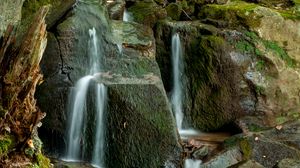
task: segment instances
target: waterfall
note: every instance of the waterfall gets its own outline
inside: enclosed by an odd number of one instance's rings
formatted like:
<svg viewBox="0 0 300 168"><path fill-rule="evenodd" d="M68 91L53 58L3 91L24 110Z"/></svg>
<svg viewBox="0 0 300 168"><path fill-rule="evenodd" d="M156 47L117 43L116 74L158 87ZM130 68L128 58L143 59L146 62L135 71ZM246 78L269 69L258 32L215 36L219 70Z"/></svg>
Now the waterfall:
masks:
<svg viewBox="0 0 300 168"><path fill-rule="evenodd" d="M107 104L105 103L106 97L106 87L102 84L96 86L96 126L95 131L96 129L96 134L94 140L94 147L92 159L92 164L100 167L104 167L103 165L104 159L103 161L104 155L104 133L103 116L105 108L104 104Z"/></svg>
<svg viewBox="0 0 300 168"><path fill-rule="evenodd" d="M177 127L180 132L182 129L183 114L182 109L182 81L181 77L182 69L182 60L181 62L182 55L182 51L179 34L177 33L175 33L172 37L171 50L172 48L172 57L173 77L173 88L171 98L171 102L175 116Z"/></svg>
<svg viewBox="0 0 300 168"><path fill-rule="evenodd" d="M87 92L89 88L90 83L94 78L94 74L100 71L100 56L102 55L99 42L97 37L95 28L89 29L88 53L89 59L89 75L83 77L77 81L75 87L71 93L69 99L70 101L68 109L69 115L69 124L67 128L67 150L66 155L64 160L69 161L81 161L87 152L84 148L84 144L86 139L85 130L88 125L83 125L90 122L86 121L87 116L88 112L87 101ZM95 133L93 143L92 159L92 164L96 167L104 167L103 162L104 164L104 129L104 114L106 102L106 87L102 84L97 84L94 91L96 93L95 100L95 108L94 106L96 112L95 117Z"/></svg>
<svg viewBox="0 0 300 168"><path fill-rule="evenodd" d="M186 159L185 161L184 168L199 168L201 163L201 160Z"/></svg>
<svg viewBox="0 0 300 168"><path fill-rule="evenodd" d="M131 21L131 17L129 13L127 11L125 7L123 14L123 21L126 22Z"/></svg>
<svg viewBox="0 0 300 168"><path fill-rule="evenodd" d="M71 101L70 107L69 108L71 112L71 116L68 131L69 129L67 152L66 160L71 161L76 161L80 159L80 148L83 138L82 132L83 128L83 121L85 108L86 100L86 96L90 80L94 77L89 75L79 79L70 95Z"/></svg>

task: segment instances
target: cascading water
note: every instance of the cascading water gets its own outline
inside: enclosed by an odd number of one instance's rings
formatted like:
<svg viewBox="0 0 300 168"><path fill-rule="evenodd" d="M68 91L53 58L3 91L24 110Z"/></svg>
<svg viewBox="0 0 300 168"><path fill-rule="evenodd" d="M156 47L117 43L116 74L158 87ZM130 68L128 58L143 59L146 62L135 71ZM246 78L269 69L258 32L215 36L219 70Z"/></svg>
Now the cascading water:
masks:
<svg viewBox="0 0 300 168"><path fill-rule="evenodd" d="M123 21L126 22L130 21L131 19L130 14L128 13L126 9L124 9L123 16Z"/></svg>
<svg viewBox="0 0 300 168"><path fill-rule="evenodd" d="M69 133L68 138L66 160L71 161L76 161L80 159L80 144L82 141L82 137L83 121L85 108L86 100L86 96L90 80L94 77L92 76L86 76L82 78L81 78L76 84L74 89L72 90L70 95L71 101L70 107L69 109L71 113L70 116L71 116L69 125L68 130Z"/></svg>
<svg viewBox="0 0 300 168"><path fill-rule="evenodd" d="M104 163L104 140L104 124L103 126L104 120L103 122L104 117L103 116L105 108L106 100L106 87L102 84L96 86L96 111L97 109L96 118L96 126L95 131L96 129L96 134L94 140L94 147L92 159L92 164L97 166L100 167L104 167L103 163Z"/></svg>
<svg viewBox="0 0 300 168"><path fill-rule="evenodd" d="M172 37L172 57L173 77L173 87L171 99L171 103L173 108L173 110L175 113L175 117L178 130L181 131L182 129L183 114L182 109L182 88L181 77L182 67L181 63L182 51L179 34L177 33L175 33Z"/></svg>
<svg viewBox="0 0 300 168"><path fill-rule="evenodd" d="M71 101L68 108L70 117L69 122L67 140L67 150L65 160L70 161L80 161L85 154L85 150L83 144L85 139L85 127L87 127L82 124L89 122L85 121L87 112L87 94L90 83L94 78L93 74L97 73L100 69L100 62L99 62L101 54L99 50L99 44L95 28L91 28L93 29L89 29L89 47L88 51L89 59L89 75L86 76L78 80L73 90L70 95L70 99ZM94 145L92 155L92 164L98 167L103 167L104 148L103 150L104 142L104 126L103 122L105 106L106 94L106 87L102 84L98 84L95 88L96 97L95 98L96 119L95 120L96 124L95 125Z"/></svg>
<svg viewBox="0 0 300 168"><path fill-rule="evenodd" d="M172 60L173 80L173 87L171 97L171 102L173 111L175 114L176 124L180 135L182 139L198 134L198 131L191 129L183 129L182 124L184 116L183 111L182 103L183 103L182 99L183 95L182 78L183 69L182 58L182 50L179 33L175 33L172 37L171 47L172 53ZM187 168L196 168L200 166L201 162L201 160L186 159L184 167Z"/></svg>

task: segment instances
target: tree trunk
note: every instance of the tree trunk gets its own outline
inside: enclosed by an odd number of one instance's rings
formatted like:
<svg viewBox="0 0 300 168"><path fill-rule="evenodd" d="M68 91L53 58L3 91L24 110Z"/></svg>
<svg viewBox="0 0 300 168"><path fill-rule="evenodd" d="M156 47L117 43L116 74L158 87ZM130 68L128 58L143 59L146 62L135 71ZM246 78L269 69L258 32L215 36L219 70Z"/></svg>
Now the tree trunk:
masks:
<svg viewBox="0 0 300 168"><path fill-rule="evenodd" d="M8 148L1 145L4 143L0 143L0 167L1 167L1 161L4 157L7 159L11 153L24 153L24 150L28 147L37 150L33 152L40 152L31 142L35 133L37 136L36 128L39 124L40 120L45 116L38 108L36 105L36 101L34 97L36 86L42 79L39 66L41 59L47 43L45 17L48 11L48 7L42 7L37 13L22 40L17 45L15 35L16 29L12 26L8 26L4 36L0 38L0 63L1 67L0 72L0 142L9 139L13 139Z"/></svg>

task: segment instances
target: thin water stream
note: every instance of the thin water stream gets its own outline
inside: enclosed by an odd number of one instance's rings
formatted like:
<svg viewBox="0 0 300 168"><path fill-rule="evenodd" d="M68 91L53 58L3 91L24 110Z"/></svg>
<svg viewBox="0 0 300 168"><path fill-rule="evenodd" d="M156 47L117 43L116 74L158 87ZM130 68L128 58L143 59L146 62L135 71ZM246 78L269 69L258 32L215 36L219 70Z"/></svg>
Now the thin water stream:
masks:
<svg viewBox="0 0 300 168"><path fill-rule="evenodd" d="M91 82L94 78L94 74L101 70L100 61L102 53L99 50L99 42L95 28L91 28L93 29L89 29L89 41L88 45L89 67L89 75L83 77L77 81L75 87L71 92L69 99L70 101L68 109L69 115L69 123L67 129L68 134L67 137L67 148L66 155L64 160L69 161L83 161L86 152L89 152L84 149L84 141L87 137L85 130L87 121L85 121L87 118L87 110L89 109L87 106L87 93ZM106 87L102 84L97 84L95 88L92 88L96 94L94 98L95 105L94 107L96 112L95 125L95 135L93 135L94 138L92 155L91 162L95 167L104 167L104 132L105 128L104 124L104 115L106 100Z"/></svg>
<svg viewBox="0 0 300 168"><path fill-rule="evenodd" d="M193 129L183 129L183 125L182 127L184 115L183 110L183 85L182 81L183 67L183 53L179 34L175 33L172 37L171 45L172 57L172 61L173 83L173 87L171 97L171 102L173 111L175 114L176 124L180 135L182 139L188 138L192 136L196 136L199 135L199 132ZM184 167L187 168L197 168L201 165L201 160L186 159L185 162Z"/></svg>

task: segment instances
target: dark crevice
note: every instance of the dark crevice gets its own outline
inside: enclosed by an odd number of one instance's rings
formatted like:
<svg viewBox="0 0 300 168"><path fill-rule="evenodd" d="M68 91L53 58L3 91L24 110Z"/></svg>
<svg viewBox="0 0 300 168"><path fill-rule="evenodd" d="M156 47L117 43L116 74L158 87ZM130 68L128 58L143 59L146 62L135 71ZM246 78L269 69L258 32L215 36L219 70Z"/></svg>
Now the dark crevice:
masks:
<svg viewBox="0 0 300 168"><path fill-rule="evenodd" d="M59 34L55 31L53 32L56 42L57 40L57 42L59 49L60 50L58 50L61 61L60 68L61 74L66 75L69 81L73 84L74 84L74 83L70 76L71 70L72 70L74 69L66 64L65 63L62 55L61 46L60 42L57 37L58 35Z"/></svg>

